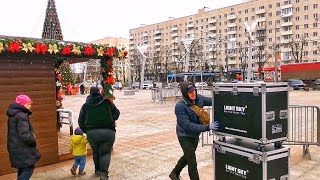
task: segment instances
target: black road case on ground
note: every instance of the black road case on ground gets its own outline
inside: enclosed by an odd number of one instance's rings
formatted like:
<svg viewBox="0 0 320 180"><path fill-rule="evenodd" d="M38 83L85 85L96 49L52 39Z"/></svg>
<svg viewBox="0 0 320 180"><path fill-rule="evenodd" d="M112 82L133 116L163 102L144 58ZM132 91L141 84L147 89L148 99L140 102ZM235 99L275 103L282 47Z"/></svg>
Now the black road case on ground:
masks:
<svg viewBox="0 0 320 180"><path fill-rule="evenodd" d="M216 135L231 136L242 139L246 139L263 144L267 144L286 140L288 132L288 91L289 89L287 83L215 83L213 86L213 96L214 106L213 117L215 121L219 121L220 126L218 131L216 131Z"/></svg>
<svg viewBox="0 0 320 180"><path fill-rule="evenodd" d="M226 142L216 141L215 144L215 180L280 180L289 180L289 149L284 147L279 149L274 148L274 146L270 144L265 146L265 152L257 151L256 149L258 144L249 141L232 139L227 138Z"/></svg>

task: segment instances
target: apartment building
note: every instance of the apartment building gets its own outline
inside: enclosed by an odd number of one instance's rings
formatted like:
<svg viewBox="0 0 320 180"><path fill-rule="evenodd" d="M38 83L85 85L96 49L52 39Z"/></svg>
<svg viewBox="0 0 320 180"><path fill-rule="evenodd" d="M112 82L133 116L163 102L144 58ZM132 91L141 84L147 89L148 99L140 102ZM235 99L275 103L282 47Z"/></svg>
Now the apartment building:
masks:
<svg viewBox="0 0 320 180"><path fill-rule="evenodd" d="M320 61L320 21L319 0L253 0L248 2L235 5L219 9L209 10L207 8L199 9L197 14L192 15L130 29L129 46L129 53L132 61L138 61L139 57L137 50L138 46L148 45L146 70L149 74L155 71L164 74L187 71L198 71L202 70L220 72L236 71L246 66L246 62L248 55L249 40L244 31L244 23L247 22L250 26L254 21L258 23L254 34L255 38L253 42L253 70L257 72L261 67L278 67L282 64Z"/></svg>

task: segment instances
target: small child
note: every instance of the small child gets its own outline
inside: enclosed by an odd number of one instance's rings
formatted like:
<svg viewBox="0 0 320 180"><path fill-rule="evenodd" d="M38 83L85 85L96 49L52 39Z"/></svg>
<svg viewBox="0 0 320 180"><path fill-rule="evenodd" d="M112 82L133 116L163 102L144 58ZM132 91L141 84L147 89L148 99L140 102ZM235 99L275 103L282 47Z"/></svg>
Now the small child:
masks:
<svg viewBox="0 0 320 180"><path fill-rule="evenodd" d="M72 175L76 175L76 171L78 166L79 166L79 170L78 175L81 176L85 175L84 168L85 168L87 152L87 147L88 141L84 135L83 136L83 132L78 126L75 131L71 138L71 143L69 149L69 151L73 154L75 161L72 168L70 170L72 174Z"/></svg>

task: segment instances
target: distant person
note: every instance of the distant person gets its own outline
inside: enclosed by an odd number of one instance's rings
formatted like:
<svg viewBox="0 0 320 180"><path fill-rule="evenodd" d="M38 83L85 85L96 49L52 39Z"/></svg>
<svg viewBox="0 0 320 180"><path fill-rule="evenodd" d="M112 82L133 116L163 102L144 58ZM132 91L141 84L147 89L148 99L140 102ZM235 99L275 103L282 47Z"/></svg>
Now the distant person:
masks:
<svg viewBox="0 0 320 180"><path fill-rule="evenodd" d="M67 93L68 95L72 95L72 85L69 83L67 86Z"/></svg>
<svg viewBox="0 0 320 180"><path fill-rule="evenodd" d="M83 95L84 95L84 88L85 90L84 84L81 84L80 87L80 94Z"/></svg>
<svg viewBox="0 0 320 180"><path fill-rule="evenodd" d="M40 153L36 147L37 146L36 139L34 134L34 130L29 120L29 116L32 114L31 109L32 100L26 95L20 95L15 98L15 103L11 103L7 111L8 121L7 144L7 149L9 153L10 163L11 161L11 167L18 169L17 176L17 180L29 180L33 173L35 167L35 163L39 161L41 156Z"/></svg>
<svg viewBox="0 0 320 180"><path fill-rule="evenodd" d="M79 92L79 90L80 88L78 84L76 84L75 88L77 95Z"/></svg>
<svg viewBox="0 0 320 180"><path fill-rule="evenodd" d="M95 166L95 175L100 176L100 180L104 180L108 179L110 161L112 148L115 140L115 121L119 118L120 112L112 101L104 98L100 93L98 87L90 87L90 95L87 97L86 102L81 108L78 121L80 127L87 135L88 140L91 147L93 151L93 158Z"/></svg>
<svg viewBox="0 0 320 180"><path fill-rule="evenodd" d="M175 167L170 174L169 178L173 180L179 180L182 169L188 164L188 170L189 176L191 180L199 180L199 173L198 175L196 156L195 152L197 148L199 140L199 136L201 132L212 130L217 130L219 126L218 122L210 123L210 119L209 115L206 117L202 117L203 106L212 106L212 98L202 96L197 94L196 87L190 82L184 82L180 84L180 89L183 96L182 100L178 101L175 107L175 113L177 121L176 130L177 136L181 147L183 151L183 156L179 160Z"/></svg>
<svg viewBox="0 0 320 180"><path fill-rule="evenodd" d="M85 175L86 174L84 170L85 169L87 152L87 146L88 142L87 138L83 135L83 131L78 127L75 131L71 138L71 143L69 147L69 151L71 152L74 157L74 162L73 166L70 171L71 171L72 175L76 175L77 174L76 172L79 165L79 170L78 175L81 176Z"/></svg>

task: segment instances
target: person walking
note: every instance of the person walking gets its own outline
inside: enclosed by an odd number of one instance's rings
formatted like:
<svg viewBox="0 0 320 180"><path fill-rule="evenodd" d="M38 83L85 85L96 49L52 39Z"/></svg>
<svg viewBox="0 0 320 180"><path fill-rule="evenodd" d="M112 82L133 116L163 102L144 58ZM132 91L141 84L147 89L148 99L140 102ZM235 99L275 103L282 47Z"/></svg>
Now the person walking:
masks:
<svg viewBox="0 0 320 180"><path fill-rule="evenodd" d="M32 114L31 109L32 100L26 95L20 95L16 97L15 102L9 105L7 112L8 120L7 145L7 149L9 153L9 157L11 165L11 167L18 169L17 176L17 180L29 180L33 173L35 167L35 163L39 161L41 157L40 153L37 148L36 138L34 134L34 130L29 120L29 116Z"/></svg>
<svg viewBox="0 0 320 180"><path fill-rule="evenodd" d="M80 87L80 94L83 95L84 95L84 91L85 89L84 84L81 84Z"/></svg>
<svg viewBox="0 0 320 180"><path fill-rule="evenodd" d="M182 100L178 101L175 107L175 113L177 121L176 129L176 133L178 138L179 143L183 151L183 156L180 158L175 167L169 175L169 178L173 180L180 180L180 173L185 166L188 165L188 173L191 180L199 180L199 173L198 175L196 156L195 152L197 148L199 140L199 136L201 132L212 130L217 130L219 126L218 122L209 123L210 119L209 115L204 116L205 112L203 112L203 106L212 106L212 99L207 97L202 96L197 94L196 87L190 82L184 82L180 84L180 89L183 96Z"/></svg>
<svg viewBox="0 0 320 180"><path fill-rule="evenodd" d="M99 92L99 88L95 87L90 87L90 95L87 97L86 102L81 108L79 116L78 123L80 127L87 135L88 140L91 147L93 151L93 157L95 168L95 175L100 176L100 180L107 180L108 178L109 171L108 171L110 163L111 157L111 152L115 138L115 121L119 118L120 112L112 101L104 98Z"/></svg>
<svg viewBox="0 0 320 180"><path fill-rule="evenodd" d="M83 134L83 132L78 126L75 131L71 138L71 143L69 147L69 151L73 154L75 160L73 166L70 170L72 174L73 175L75 176L76 175L76 171L79 165L79 170L78 175L81 176L85 175L86 174L84 171L86 163L87 149L88 140L86 138Z"/></svg>

